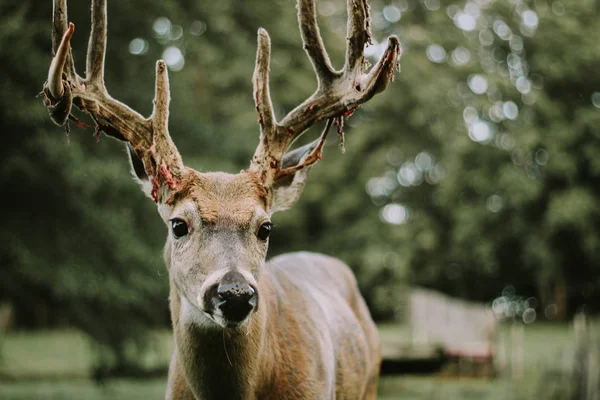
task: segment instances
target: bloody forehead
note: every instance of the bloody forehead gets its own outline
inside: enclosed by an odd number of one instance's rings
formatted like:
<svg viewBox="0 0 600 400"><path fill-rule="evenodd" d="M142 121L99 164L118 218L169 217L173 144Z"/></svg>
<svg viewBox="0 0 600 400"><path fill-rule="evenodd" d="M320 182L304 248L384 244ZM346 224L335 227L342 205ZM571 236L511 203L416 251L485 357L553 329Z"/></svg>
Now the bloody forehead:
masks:
<svg viewBox="0 0 600 400"><path fill-rule="evenodd" d="M266 206L266 193L262 186L252 174L244 172L235 175L220 172L210 173L200 173L192 170L186 179L185 192L181 194L183 198L191 198L198 207L202 219L210 223L237 226L248 226L253 218L257 206Z"/></svg>

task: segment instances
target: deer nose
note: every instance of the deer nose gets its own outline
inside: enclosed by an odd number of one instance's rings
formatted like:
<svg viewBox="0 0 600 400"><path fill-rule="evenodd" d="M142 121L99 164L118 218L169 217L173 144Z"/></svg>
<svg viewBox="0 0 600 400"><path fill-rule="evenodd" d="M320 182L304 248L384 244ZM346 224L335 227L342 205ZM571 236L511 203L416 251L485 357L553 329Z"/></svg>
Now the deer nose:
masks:
<svg viewBox="0 0 600 400"><path fill-rule="evenodd" d="M252 312L256 310L258 303L258 294L254 288L249 284L242 274L236 271L229 271L223 277L217 287L216 294L218 301L216 302L217 306L221 311L225 319L234 322L241 322Z"/></svg>

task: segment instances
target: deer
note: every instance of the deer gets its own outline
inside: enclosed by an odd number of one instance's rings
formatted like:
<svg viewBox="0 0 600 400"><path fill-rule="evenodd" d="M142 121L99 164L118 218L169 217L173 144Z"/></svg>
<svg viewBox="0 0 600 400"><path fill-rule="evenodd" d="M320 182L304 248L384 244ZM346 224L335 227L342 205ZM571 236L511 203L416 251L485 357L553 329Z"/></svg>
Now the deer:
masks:
<svg viewBox="0 0 600 400"><path fill-rule="evenodd" d="M85 78L76 73L70 41L76 27L68 22L66 0L53 0L52 59L43 89L44 101L53 122L62 127L71 120L83 125L72 113L73 105L92 118L97 136L102 133L126 143L133 177L155 204L168 232L163 254L169 277L169 302L175 346L169 368L166 399L376 399L381 356L378 332L350 268L337 258L308 252L285 254L266 261L273 213L291 208L299 198L311 167L321 158L324 144L333 123L343 139L342 123L361 105L385 89L392 80L401 53L398 37L390 36L380 60L368 70L363 48L371 42L369 6L365 0L347 0L347 42L343 69L334 70L317 26L315 0L299 0L297 5L300 34L317 78L317 91L278 121L270 98L269 79L271 40L265 28L258 29L257 50L252 90L260 129L259 142L248 168L238 173L200 172L185 166L168 130L170 93L167 66L162 60L157 61L153 110L148 119L108 94L103 80L107 27L107 0L91 0L91 30L87 52ZM311 126L324 121L325 128L316 140L290 151L291 145Z"/></svg>

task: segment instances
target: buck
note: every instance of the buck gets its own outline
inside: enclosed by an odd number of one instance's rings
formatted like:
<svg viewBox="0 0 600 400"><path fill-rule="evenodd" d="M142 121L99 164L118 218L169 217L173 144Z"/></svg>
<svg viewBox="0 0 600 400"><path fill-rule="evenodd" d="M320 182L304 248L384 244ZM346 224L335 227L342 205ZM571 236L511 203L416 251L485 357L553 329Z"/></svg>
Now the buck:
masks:
<svg viewBox="0 0 600 400"><path fill-rule="evenodd" d="M292 207L299 197L311 166L321 158L324 142L333 123L337 124L341 136L342 121L360 105L384 89L392 79L400 51L398 39L392 35L380 60L367 73L363 50L370 41L369 8L365 0L348 0L347 44L344 69L335 71L328 57L317 24L314 0L298 0L298 17L304 48L315 70L318 84L315 93L277 122L269 91L270 38L264 29L258 29L258 48L253 78L254 98L260 124L260 140L249 167L236 175L221 172L201 173L185 166L168 132L169 85L166 64L162 61L157 61L154 107L150 117L146 118L109 95L104 85L104 65L107 25L105 0L92 0L92 25L87 55L85 79L76 73L70 46L75 25L67 23L66 0L53 0L53 58L44 88L45 102L55 123L63 126L70 119L77 121L70 113L73 105L92 117L97 131L127 142L134 177L157 205L158 211L169 230L163 255L169 272L171 314L176 347L170 365L166 398L174 399L374 399L376 394L381 357L377 331L350 269L338 259L311 253L297 253L280 256L265 263L273 213ZM320 121L327 121L320 137L309 144L288 152L292 143L312 125Z"/></svg>

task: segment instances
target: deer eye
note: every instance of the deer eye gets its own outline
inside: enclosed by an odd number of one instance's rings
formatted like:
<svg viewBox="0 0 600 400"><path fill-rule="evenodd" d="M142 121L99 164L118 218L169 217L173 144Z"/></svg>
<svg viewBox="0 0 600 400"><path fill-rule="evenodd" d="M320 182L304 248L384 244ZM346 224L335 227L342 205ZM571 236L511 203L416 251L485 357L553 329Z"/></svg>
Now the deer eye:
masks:
<svg viewBox="0 0 600 400"><path fill-rule="evenodd" d="M182 220L177 218L172 220L171 221L171 225L174 237L178 239L188 234L188 227L186 223Z"/></svg>
<svg viewBox="0 0 600 400"><path fill-rule="evenodd" d="M260 227L257 233L257 236L260 240L265 241L267 240L272 230L273 226L271 222L264 222Z"/></svg>

